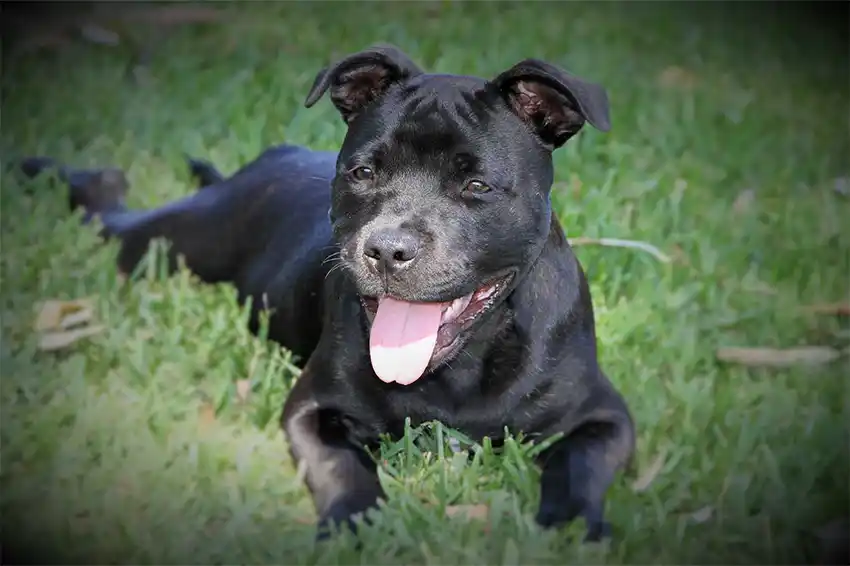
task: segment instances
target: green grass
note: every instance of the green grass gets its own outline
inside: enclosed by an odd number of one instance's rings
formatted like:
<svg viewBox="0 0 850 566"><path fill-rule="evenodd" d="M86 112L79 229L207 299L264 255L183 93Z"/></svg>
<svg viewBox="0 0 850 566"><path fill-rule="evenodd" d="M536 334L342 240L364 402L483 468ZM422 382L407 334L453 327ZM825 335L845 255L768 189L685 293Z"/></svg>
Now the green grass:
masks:
<svg viewBox="0 0 850 566"><path fill-rule="evenodd" d="M231 286L203 286L184 273L165 279L153 268L131 287L119 287L113 262L115 251L66 211L65 189L42 180L32 184L4 170L2 193L2 508L4 529L42 548L61 548L65 559L163 563L561 564L568 563L801 563L817 555L816 528L849 512L846 359L827 366L761 370L717 363L713 354L719 345L848 345L848 325L832 317L800 315L798 304L847 299L850 202L832 190L836 179L849 177L846 50L814 31L790 31L777 20L742 18L738 25L707 4L439 3L370 5L269 3L239 6L234 28L187 27L165 40L151 70L156 82L140 88L123 79L127 50L79 44L60 54L30 55L4 69L2 152L4 167L19 154L49 154L79 166L116 165L129 172L132 206L151 207L192 192L181 152L209 158L228 173L256 156L266 146L284 141L335 150L345 130L327 99L309 111L301 106L316 71L331 58L382 40L397 44L430 70L491 76L527 56L547 59L608 87L612 104L613 132L586 131L556 155L557 184L552 196L568 235L629 238L651 242L678 259L667 266L637 251L596 247L576 248L589 277L596 309L601 362L632 408L638 425L637 471L617 479L607 504L617 539L602 547L576 544L582 525L545 533L533 524L538 476L523 442L509 442L503 455L474 444L475 460L445 450L451 433L435 425L412 430L399 444L385 443L381 475L390 500L362 533L362 552L348 535L314 546L313 507L276 426L281 404L298 372L287 353L248 334ZM39 353L32 325L39 300L94 296L107 332L59 353ZM445 505L489 504L485 520L446 519ZM636 493L631 483L664 452L665 463L648 490ZM756 191L750 208L734 213L734 200L746 188ZM244 404L235 395L235 383L250 378L254 391ZM685 77L668 86L658 78L672 66L687 70ZM216 407L214 422L198 416L202 406Z"/></svg>

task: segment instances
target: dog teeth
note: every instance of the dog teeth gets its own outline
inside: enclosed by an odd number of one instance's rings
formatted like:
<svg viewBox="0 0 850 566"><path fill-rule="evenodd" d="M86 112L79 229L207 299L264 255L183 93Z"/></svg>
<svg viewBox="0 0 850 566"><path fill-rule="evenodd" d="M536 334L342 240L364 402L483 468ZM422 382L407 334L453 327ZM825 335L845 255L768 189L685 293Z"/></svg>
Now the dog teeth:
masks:
<svg viewBox="0 0 850 566"><path fill-rule="evenodd" d="M496 290L495 286L492 285L488 287L477 292L475 296L476 300L485 300L492 296Z"/></svg>
<svg viewBox="0 0 850 566"><path fill-rule="evenodd" d="M446 323L455 320L464 310L468 306L472 299L473 294L468 294L470 295L453 300L443 312L443 322Z"/></svg>

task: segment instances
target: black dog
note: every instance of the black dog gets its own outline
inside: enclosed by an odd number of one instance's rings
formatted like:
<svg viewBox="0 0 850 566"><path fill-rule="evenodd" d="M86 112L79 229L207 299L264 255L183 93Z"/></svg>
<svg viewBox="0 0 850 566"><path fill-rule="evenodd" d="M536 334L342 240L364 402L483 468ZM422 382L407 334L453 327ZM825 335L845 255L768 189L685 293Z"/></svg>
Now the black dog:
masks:
<svg viewBox="0 0 850 566"><path fill-rule="evenodd" d="M626 405L597 364L593 309L586 279L551 209L549 194L553 179L552 153L588 123L605 132L610 127L606 91L539 60L524 60L489 81L473 77L426 74L396 48L383 45L349 56L319 73L305 103L310 108L327 91L349 128L338 155L283 145L271 149L227 179L206 162L190 162L205 190L152 211L128 211L122 193L93 175L72 183L72 202L101 217L105 236L121 239L119 269L131 273L154 237L170 240L173 266L179 253L204 282L233 281L242 299L253 298L255 331L260 308L271 309L270 337L307 361L283 409L282 422L293 458L304 467L321 525L345 522L376 504L382 493L375 465L362 447L375 445L381 433L402 434L405 416L418 423L435 419L477 438L503 436L504 427L542 438L561 432L564 436L541 455L542 481L538 523L548 527L584 517L590 540L607 534L603 498L617 471L628 462L634 449L634 426ZM29 167L33 174L46 164L35 160Z"/></svg>

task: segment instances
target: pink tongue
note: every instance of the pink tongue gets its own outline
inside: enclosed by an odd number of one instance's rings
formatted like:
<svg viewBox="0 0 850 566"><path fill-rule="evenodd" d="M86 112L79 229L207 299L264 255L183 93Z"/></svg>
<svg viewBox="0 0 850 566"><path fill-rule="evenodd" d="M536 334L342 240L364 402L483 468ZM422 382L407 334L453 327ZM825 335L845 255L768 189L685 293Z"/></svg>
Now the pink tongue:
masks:
<svg viewBox="0 0 850 566"><path fill-rule="evenodd" d="M409 385L421 377L427 367L435 347L444 303L411 303L386 297L381 299L371 328L370 339L370 350L372 367L379 378L386 383L397 382L403 385Z"/></svg>

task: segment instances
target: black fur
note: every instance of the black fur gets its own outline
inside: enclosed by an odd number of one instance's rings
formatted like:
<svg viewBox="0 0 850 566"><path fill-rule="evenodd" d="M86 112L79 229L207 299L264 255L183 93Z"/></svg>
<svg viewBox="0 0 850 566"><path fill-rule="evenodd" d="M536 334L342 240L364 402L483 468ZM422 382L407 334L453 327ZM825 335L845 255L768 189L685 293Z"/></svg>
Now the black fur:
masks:
<svg viewBox="0 0 850 566"><path fill-rule="evenodd" d="M551 210L549 195L553 180L552 153L588 123L604 131L610 127L606 91L541 61L525 60L489 81L475 77L426 74L396 48L383 45L353 55L319 72L306 104L311 107L327 90L349 129L338 154L285 145L274 147L226 179L207 162L189 161L204 190L154 210L139 211L117 206L113 187L72 189L72 199L103 220L105 236L121 239L120 270L132 272L153 237L166 237L195 273L207 282L234 282L242 299L253 298L253 327L264 305L272 310L270 336L307 362L284 406L282 424L294 459L303 466L322 525L349 522L383 496L374 465L362 447L375 445L381 433L401 436L406 416L416 423L437 419L474 437L500 438L505 426L541 439L560 432L564 437L541 455L542 481L538 523L550 527L583 517L591 540L609 532L603 513L605 492L634 450L634 428L627 406L598 365L592 304L584 274ZM407 386L380 382L370 366L368 298L386 294L410 301L446 301L468 294L496 277L505 283L495 302L432 361L424 377ZM380 254L398 247L394 261Z"/></svg>

